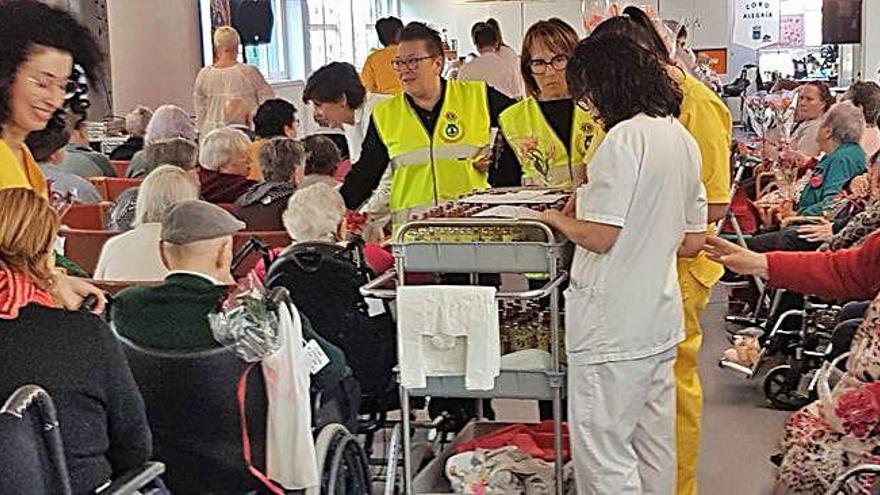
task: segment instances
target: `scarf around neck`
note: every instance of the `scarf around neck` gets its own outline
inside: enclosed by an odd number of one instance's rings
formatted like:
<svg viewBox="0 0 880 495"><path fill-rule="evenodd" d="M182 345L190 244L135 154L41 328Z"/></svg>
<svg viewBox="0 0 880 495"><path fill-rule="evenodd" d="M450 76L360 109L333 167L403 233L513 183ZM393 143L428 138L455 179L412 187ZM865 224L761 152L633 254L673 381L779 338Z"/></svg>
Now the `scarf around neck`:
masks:
<svg viewBox="0 0 880 495"><path fill-rule="evenodd" d="M32 303L44 306L53 306L53 301L49 293L39 287L26 275L20 272L11 270L7 267L0 265L0 319L7 320L13 320L18 318L20 309Z"/></svg>

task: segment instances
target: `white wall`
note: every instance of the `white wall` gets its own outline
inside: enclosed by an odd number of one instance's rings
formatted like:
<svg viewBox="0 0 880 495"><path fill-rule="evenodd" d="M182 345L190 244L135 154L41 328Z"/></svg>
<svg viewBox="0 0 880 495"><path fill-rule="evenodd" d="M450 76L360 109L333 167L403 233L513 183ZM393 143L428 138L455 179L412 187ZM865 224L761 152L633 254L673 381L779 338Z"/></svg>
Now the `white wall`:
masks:
<svg viewBox="0 0 880 495"><path fill-rule="evenodd" d="M450 39L457 39L459 44L459 54L464 55L475 50L470 37L470 28L477 22L493 17L499 21L505 42L518 51L521 46L523 35L530 25L539 20L554 17L559 17L571 24L581 35L585 35L580 12L580 0L555 0L543 2L529 2L509 1L475 4L467 4L457 0L400 0L401 18L405 23L412 21L423 21L438 29L447 28Z"/></svg>
<svg viewBox="0 0 880 495"><path fill-rule="evenodd" d="M878 69L880 69L880 0L863 0L863 24L862 63L861 68L862 78L878 81Z"/></svg>
<svg viewBox="0 0 880 495"><path fill-rule="evenodd" d="M109 33L114 113L121 116L140 103L153 108L166 103L172 103L180 106L189 112L193 111L192 86L201 64L199 22L196 2L184 0L108 0Z"/></svg>

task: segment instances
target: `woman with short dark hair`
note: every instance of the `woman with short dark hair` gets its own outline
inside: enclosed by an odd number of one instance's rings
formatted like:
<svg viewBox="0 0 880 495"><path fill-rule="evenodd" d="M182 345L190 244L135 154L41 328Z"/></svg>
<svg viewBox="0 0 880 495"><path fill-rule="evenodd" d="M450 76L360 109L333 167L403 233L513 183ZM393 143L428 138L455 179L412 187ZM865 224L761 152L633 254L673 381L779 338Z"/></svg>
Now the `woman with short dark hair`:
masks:
<svg viewBox="0 0 880 495"><path fill-rule="evenodd" d="M333 177L338 168L341 158L339 150L333 142L329 138L319 135L309 136L303 140L306 155L304 171L305 175L298 187L303 188L319 183L325 183L334 188L339 186L340 182Z"/></svg>
<svg viewBox="0 0 880 495"><path fill-rule="evenodd" d="M878 129L878 124L880 120L880 85L872 81L858 81L851 84L847 92L843 95L843 99L850 101L856 106L861 109L864 115L866 127L861 139L860 143L866 154L870 156L880 150L880 129Z"/></svg>
<svg viewBox="0 0 880 495"><path fill-rule="evenodd" d="M261 148L267 140L277 137L284 137L296 139L299 132L299 120L297 116L297 109L289 102L281 98L267 100L260 105L254 116L254 127L257 139L250 144L249 151L251 166L248 178L252 180L263 180L259 157Z"/></svg>
<svg viewBox="0 0 880 495"><path fill-rule="evenodd" d="M627 38L606 36L581 40L568 65L568 82L574 99L599 121L607 133L588 167L589 181L576 193L576 219L556 211L543 213L541 218L577 244L566 299L566 350L568 357L568 393L572 451L578 493L674 493L676 485L676 393L673 367L676 361L676 347L684 338L680 288L676 275L676 255L691 257L699 252L705 239L707 211L705 191L701 182L701 158L696 141L679 121L682 93L659 57Z"/></svg>

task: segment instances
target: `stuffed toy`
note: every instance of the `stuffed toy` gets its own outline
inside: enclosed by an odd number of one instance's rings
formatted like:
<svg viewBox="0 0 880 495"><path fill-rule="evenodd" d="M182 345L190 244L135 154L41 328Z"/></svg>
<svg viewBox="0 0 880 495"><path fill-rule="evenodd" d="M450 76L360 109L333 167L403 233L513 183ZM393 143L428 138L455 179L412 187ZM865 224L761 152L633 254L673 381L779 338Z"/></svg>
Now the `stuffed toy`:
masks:
<svg viewBox="0 0 880 495"><path fill-rule="evenodd" d="M752 367L756 361L761 350L757 337L749 335L739 335L735 337L733 342L734 346L724 351L723 355L725 360L748 367Z"/></svg>

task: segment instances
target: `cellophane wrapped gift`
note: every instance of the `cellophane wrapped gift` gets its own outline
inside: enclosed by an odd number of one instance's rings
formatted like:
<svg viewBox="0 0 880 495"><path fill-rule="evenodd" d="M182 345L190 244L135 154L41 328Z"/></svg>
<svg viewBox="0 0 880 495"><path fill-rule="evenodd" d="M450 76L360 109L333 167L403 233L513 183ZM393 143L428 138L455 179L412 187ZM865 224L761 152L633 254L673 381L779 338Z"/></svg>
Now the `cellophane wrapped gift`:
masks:
<svg viewBox="0 0 880 495"><path fill-rule="evenodd" d="M214 337L220 344L234 351L242 359L247 362L258 362L276 352L281 345L278 333L279 320L276 312L277 304L271 300L267 291L257 277L250 275L238 285L224 303L221 310L208 316Z"/></svg>

